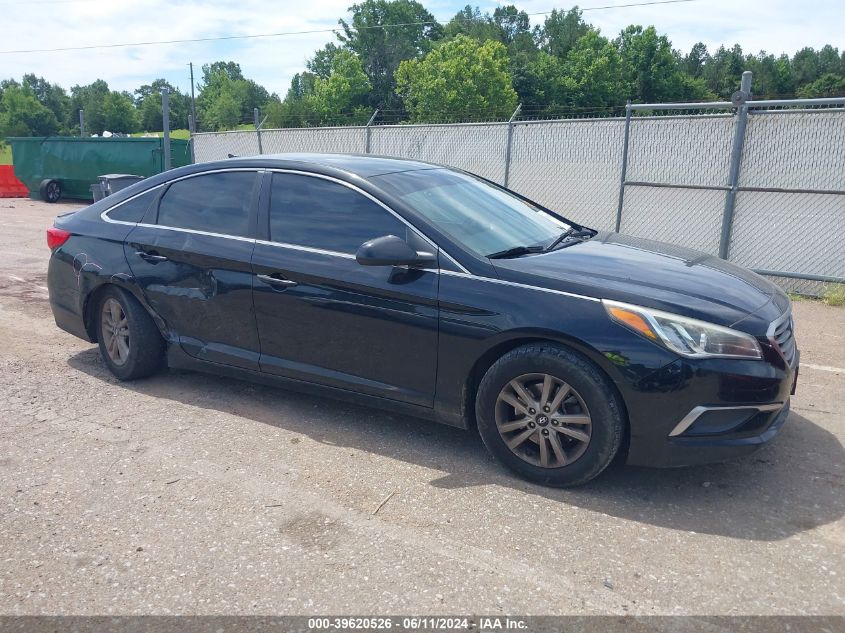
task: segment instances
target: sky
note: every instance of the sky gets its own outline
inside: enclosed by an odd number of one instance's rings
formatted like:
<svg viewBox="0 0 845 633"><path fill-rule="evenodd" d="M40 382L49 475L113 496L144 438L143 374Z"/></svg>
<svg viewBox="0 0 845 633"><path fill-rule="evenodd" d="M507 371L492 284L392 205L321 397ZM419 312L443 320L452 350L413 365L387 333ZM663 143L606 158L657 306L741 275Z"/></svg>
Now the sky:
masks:
<svg viewBox="0 0 845 633"><path fill-rule="evenodd" d="M336 38L332 32L322 32L245 40L168 44L78 51L13 53L9 51L286 32L315 31L336 28L338 18L348 17L347 9L355 0L274 1L260 0L0 0L0 79L32 72L64 87L105 79L113 89L130 91L161 76L183 91L190 91L188 62L193 62L197 77L203 64L219 60L238 61L245 75L284 97L293 75L301 70L314 51ZM710 50L739 43L746 52L792 53L805 46L819 48L828 43L845 50L845 0L703 0L658 6L619 7L639 0L582 0L583 18L611 38L629 24L655 25L659 32L667 34L676 49L687 51L695 43L702 40ZM471 3L490 13L499 4L513 4L531 14L571 7L556 0L526 0L501 3L479 1ZM421 0L440 22L447 22L468 0ZM542 23L544 15L533 15L532 23ZM596 11L589 8L610 5L614 7Z"/></svg>

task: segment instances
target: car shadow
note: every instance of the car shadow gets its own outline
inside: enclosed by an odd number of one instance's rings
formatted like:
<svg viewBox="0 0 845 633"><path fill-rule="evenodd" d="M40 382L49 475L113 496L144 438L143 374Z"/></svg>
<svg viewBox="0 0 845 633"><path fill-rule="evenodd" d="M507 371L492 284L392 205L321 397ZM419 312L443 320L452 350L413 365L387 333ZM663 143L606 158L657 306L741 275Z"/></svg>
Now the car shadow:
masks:
<svg viewBox="0 0 845 633"><path fill-rule="evenodd" d="M418 419L276 388L209 375L172 370L142 381L118 383L104 366L95 347L72 356L67 362L73 368L133 391L186 404L222 411L307 436L319 442L376 454L446 472L429 483L436 488L455 489L477 486L500 486L616 517L673 529L763 541L779 540L835 521L845 515L845 497L841 470L845 453L836 436L793 411L776 440L750 456L719 464L673 469L634 468L615 464L594 481L576 489L553 489L525 482L502 468L486 453L478 434Z"/></svg>

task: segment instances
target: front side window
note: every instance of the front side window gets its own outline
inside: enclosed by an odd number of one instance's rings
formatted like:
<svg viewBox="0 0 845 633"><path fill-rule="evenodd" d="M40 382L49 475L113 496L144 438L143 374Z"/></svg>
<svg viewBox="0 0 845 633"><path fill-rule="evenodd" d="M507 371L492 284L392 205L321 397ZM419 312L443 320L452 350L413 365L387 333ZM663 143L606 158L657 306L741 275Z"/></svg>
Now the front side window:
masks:
<svg viewBox="0 0 845 633"><path fill-rule="evenodd" d="M248 236L251 199L256 173L249 171L237 171L206 174L174 182L166 191L159 204L157 224L164 226L188 229L234 236Z"/></svg>
<svg viewBox="0 0 845 633"><path fill-rule="evenodd" d="M555 217L500 188L468 175L446 169L431 169L414 171L398 172L372 177L372 181L388 193L397 197L448 236L480 256L486 256L520 246L545 246L554 241L568 225Z"/></svg>
<svg viewBox="0 0 845 633"><path fill-rule="evenodd" d="M276 173L273 177L270 202L270 237L272 241L349 254L354 254L363 243L374 238L391 235L407 240L407 229L404 223L384 208L358 192L338 183L321 178L296 174Z"/></svg>

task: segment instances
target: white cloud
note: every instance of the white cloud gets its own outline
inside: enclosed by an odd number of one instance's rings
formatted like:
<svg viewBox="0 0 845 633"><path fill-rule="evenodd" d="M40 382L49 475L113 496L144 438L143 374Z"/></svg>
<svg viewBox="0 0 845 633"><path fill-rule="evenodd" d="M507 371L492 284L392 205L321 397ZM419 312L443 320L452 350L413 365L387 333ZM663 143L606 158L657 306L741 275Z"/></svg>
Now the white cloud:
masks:
<svg viewBox="0 0 845 633"><path fill-rule="evenodd" d="M41 0L0 0L3 29L0 50L81 46L106 43L182 39L333 28L354 0L311 0L305 2L250 0L86 0L46 3ZM336 39L331 32L274 38L45 53L0 55L0 78L20 76L30 71L67 87L103 78L115 89L131 90L162 75L186 92L190 88L187 63L193 61L198 75L202 64L218 60L239 61L246 75L283 96L293 74L302 69L306 59L325 43ZM733 0L700 0L691 3L585 12L583 17L612 38L629 23L654 24L660 32L668 34L675 47L687 51L694 42L704 41L712 51L721 44L740 43L746 51L792 52L806 45L817 47L829 43L845 49L845 3L841 0L814 0L797 3L786 0L751 1ZM426 7L440 19L446 19L470 0L422 0ZM556 0L512 0L529 13L547 11L559 4ZM608 0L581 3L585 7L609 4ZM491 10L495 5L480 0L482 10ZM622 5L632 0L610 0Z"/></svg>

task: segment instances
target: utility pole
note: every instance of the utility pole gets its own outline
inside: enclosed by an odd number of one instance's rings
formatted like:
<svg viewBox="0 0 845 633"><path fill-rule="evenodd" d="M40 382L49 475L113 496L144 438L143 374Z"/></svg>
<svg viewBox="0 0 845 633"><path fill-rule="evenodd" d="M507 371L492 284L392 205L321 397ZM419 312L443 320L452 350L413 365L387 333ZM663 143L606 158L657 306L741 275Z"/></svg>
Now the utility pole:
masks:
<svg viewBox="0 0 845 633"><path fill-rule="evenodd" d="M190 69L191 91L191 114L193 122L194 128L190 131L194 132L197 120L196 116L195 103L195 96L194 92L195 90L193 68L193 64L191 61L189 64Z"/></svg>
<svg viewBox="0 0 845 633"><path fill-rule="evenodd" d="M80 137L85 137L84 120L84 111L85 110L81 109L78 111L79 117Z"/></svg>
<svg viewBox="0 0 845 633"><path fill-rule="evenodd" d="M162 91L161 95L162 99L163 125L163 166L165 172L171 169L171 153L170 130L170 117L169 92L166 86Z"/></svg>

